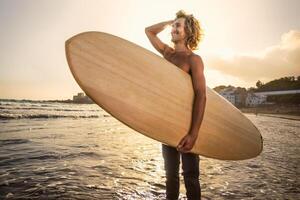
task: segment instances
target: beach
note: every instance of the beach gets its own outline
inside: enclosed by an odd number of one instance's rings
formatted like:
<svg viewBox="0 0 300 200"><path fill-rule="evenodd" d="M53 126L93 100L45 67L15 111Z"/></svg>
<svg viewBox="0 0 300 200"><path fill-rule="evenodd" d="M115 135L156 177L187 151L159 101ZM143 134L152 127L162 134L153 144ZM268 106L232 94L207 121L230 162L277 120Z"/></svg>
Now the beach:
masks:
<svg viewBox="0 0 300 200"><path fill-rule="evenodd" d="M20 102L0 101L0 125L0 199L158 199L165 199L165 179L163 161L161 153L161 143L146 137L134 131L114 118L95 104L72 104L49 102ZM200 156L200 179L202 194L205 199L298 199L300 195L300 183L299 179L300 171L300 120L294 117L290 119L288 115L284 117L277 115L258 115L247 113L246 115L257 127L261 132L264 139L264 148L262 153L256 158L240 161L223 161ZM180 199L186 199L183 180L181 175Z"/></svg>
<svg viewBox="0 0 300 200"><path fill-rule="evenodd" d="M247 113L262 114L270 114L275 116L280 115L286 115L291 117L294 116L298 116L299 119L300 115L300 105L279 105L273 104L275 105L269 105L253 107L247 107L239 108L243 113Z"/></svg>

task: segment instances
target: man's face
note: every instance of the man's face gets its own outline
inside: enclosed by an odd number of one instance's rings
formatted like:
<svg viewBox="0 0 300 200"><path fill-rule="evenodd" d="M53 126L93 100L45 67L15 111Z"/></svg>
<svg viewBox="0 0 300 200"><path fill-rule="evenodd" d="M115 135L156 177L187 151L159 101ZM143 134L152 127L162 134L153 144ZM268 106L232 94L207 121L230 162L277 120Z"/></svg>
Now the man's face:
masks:
<svg viewBox="0 0 300 200"><path fill-rule="evenodd" d="M184 28L185 26L185 18L179 18L175 20L172 25L172 29L171 34L172 38L172 42L177 43L178 41L185 40L186 35L185 32Z"/></svg>

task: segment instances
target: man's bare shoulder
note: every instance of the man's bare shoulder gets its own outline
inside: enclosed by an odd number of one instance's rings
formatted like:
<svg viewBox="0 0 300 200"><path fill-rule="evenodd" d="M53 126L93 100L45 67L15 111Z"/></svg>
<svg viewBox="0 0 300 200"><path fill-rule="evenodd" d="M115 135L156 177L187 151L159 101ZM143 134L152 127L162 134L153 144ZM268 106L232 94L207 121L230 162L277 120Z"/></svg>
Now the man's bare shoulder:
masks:
<svg viewBox="0 0 300 200"><path fill-rule="evenodd" d="M202 62L202 57L199 55L193 52L190 54L190 60L193 61L200 61L201 60Z"/></svg>
<svg viewBox="0 0 300 200"><path fill-rule="evenodd" d="M199 67L204 68L203 63L201 56L193 52L189 57L189 59L191 67Z"/></svg>

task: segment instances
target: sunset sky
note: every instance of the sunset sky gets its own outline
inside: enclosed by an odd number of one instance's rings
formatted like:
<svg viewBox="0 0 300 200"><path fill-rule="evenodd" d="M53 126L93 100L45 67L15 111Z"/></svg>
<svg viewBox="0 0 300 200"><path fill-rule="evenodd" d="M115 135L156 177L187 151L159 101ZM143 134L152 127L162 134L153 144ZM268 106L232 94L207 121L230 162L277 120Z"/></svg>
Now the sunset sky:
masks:
<svg viewBox="0 0 300 200"><path fill-rule="evenodd" d="M124 38L157 53L148 40L144 32L145 27L159 22L174 19L176 11L182 9L199 19L204 30L205 37L196 53L203 57L207 85L212 88L220 84L247 87L254 87L257 80L264 82L285 76L300 76L300 0L292 0L188 0L184 1L174 0L157 1L129 0L28 0L21 1L15 0L0 0L0 98L31 99L68 99L81 90L73 78L66 61L64 45L65 40L78 33L92 30L107 32ZM159 35L164 42L170 44L170 27Z"/></svg>

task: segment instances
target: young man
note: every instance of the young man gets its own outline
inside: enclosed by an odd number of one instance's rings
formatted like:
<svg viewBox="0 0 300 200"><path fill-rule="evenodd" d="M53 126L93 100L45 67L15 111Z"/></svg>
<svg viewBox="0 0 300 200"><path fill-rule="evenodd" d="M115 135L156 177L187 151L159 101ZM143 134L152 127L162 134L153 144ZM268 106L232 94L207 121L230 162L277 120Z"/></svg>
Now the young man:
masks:
<svg viewBox="0 0 300 200"><path fill-rule="evenodd" d="M189 131L181 140L176 148L162 144L162 149L166 174L166 195L168 200L178 199L179 193L179 172L180 154L182 161L182 166L187 198L190 200L197 200L201 199L201 190L199 180L199 156L189 152L193 147L198 136L198 132L201 125L205 109L206 99L206 85L203 71L204 69L202 58L191 51L196 49L201 39L201 29L198 20L193 17L193 15L188 15L182 10L178 12L177 11L175 20L165 21L145 28L145 32L154 48L162 54L165 59L174 64L185 72L190 74L192 81L195 96L193 106L191 127ZM161 41L157 36L158 33L165 29L168 25L172 25L172 29L171 34L174 47L171 47Z"/></svg>

